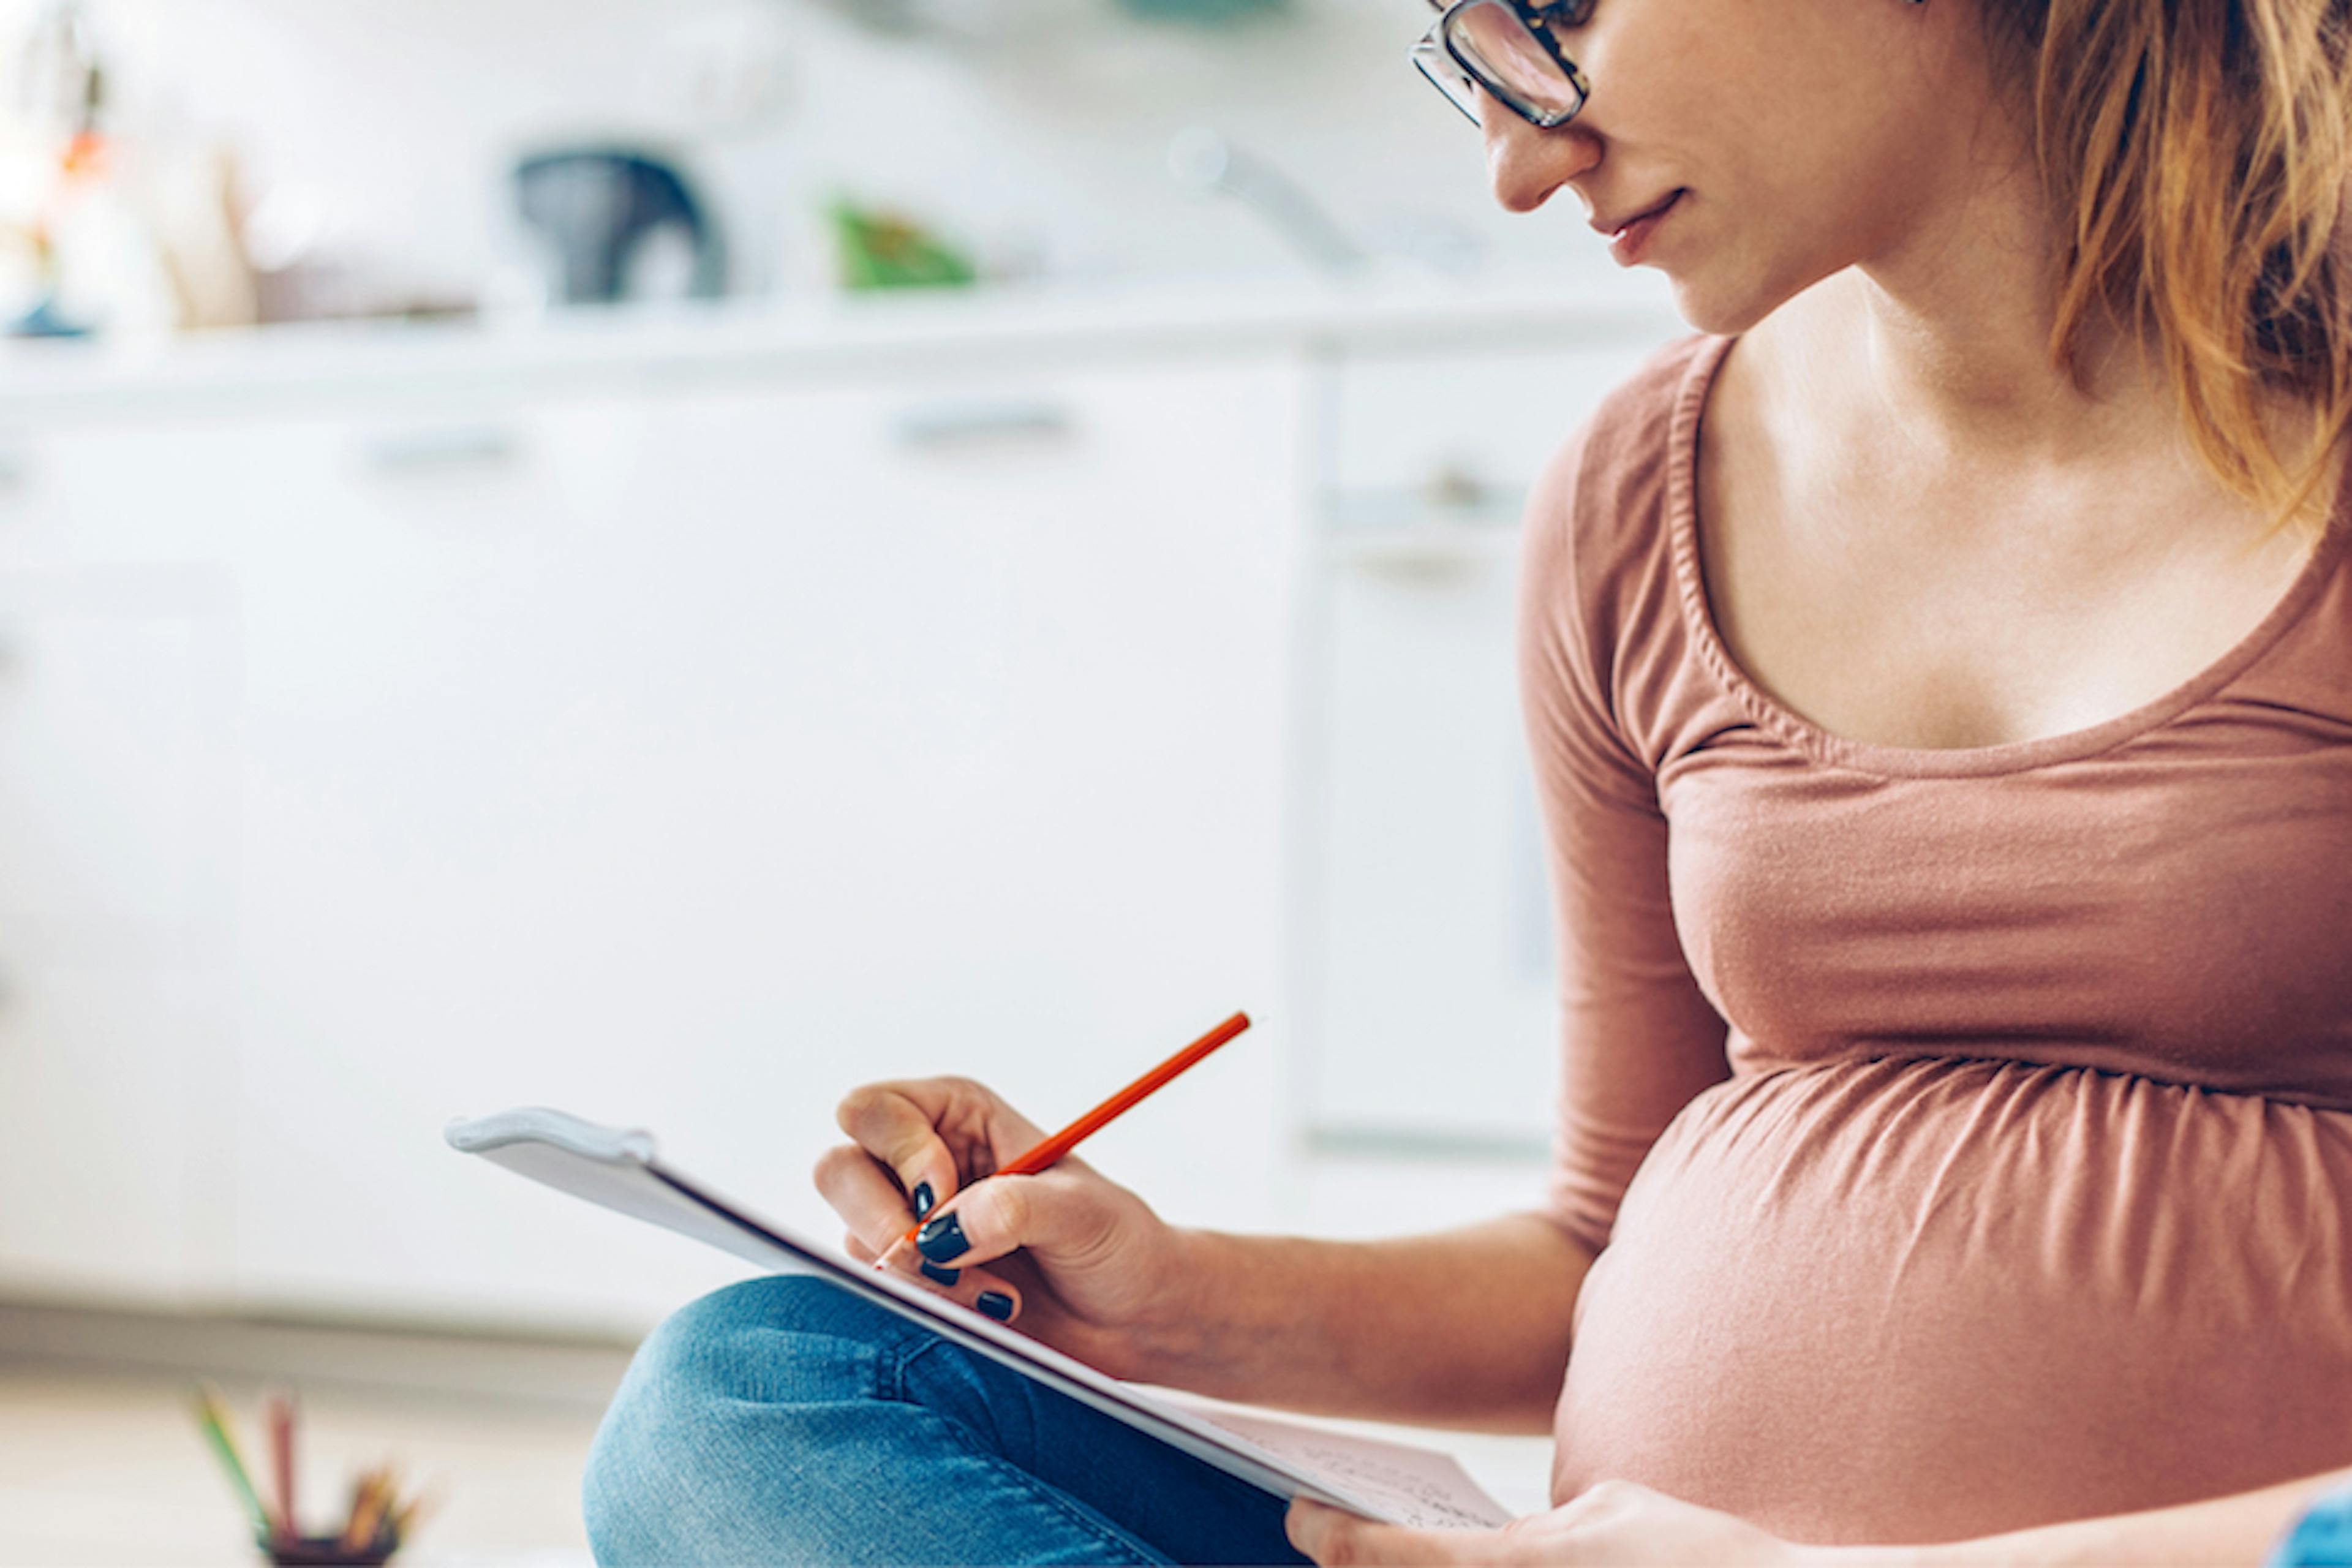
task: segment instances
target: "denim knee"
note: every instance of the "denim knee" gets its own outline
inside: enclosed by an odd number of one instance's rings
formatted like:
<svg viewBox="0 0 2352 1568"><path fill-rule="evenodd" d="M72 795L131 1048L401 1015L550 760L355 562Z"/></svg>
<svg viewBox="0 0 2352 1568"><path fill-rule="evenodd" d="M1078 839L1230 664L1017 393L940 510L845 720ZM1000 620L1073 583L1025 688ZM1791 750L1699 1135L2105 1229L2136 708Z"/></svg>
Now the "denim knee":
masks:
<svg viewBox="0 0 2352 1568"><path fill-rule="evenodd" d="M775 1275L740 1282L700 1299L670 1316L641 1344L595 1436L583 1480L583 1512L592 1547L599 1563L687 1560L695 1557L702 1522L731 1510L745 1479L726 1441L730 1415L754 1400L770 1412L801 1402L820 1403L864 1396L870 1376L865 1339L888 1317L821 1279Z"/></svg>

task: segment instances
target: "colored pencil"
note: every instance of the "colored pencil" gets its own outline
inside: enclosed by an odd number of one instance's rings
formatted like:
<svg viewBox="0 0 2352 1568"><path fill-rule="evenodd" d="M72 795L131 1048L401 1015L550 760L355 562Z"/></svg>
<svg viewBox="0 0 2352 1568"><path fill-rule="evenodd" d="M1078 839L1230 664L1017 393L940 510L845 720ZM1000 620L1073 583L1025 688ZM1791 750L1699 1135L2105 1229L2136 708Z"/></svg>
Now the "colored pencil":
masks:
<svg viewBox="0 0 2352 1568"><path fill-rule="evenodd" d="M356 1521L373 1484L372 1472L362 1471L351 1484L345 1527L338 1535L338 1543L349 1539L352 1524Z"/></svg>
<svg viewBox="0 0 2352 1568"><path fill-rule="evenodd" d="M274 1524L278 1538L289 1541L298 1538L294 1448L294 1410L291 1396L281 1394L272 1396L267 1405L278 1510Z"/></svg>
<svg viewBox="0 0 2352 1568"><path fill-rule="evenodd" d="M196 1394L196 1411L200 1427L218 1457L246 1510L257 1540L272 1532L272 1521L262 1504L239 1452L226 1410L211 1388L199 1388Z"/></svg>
<svg viewBox="0 0 2352 1568"><path fill-rule="evenodd" d="M354 1552L374 1543L384 1501L390 1489L389 1468L380 1467L366 1473L362 1479L360 1495L355 1500L352 1514L340 1542L341 1550Z"/></svg>
<svg viewBox="0 0 2352 1568"><path fill-rule="evenodd" d="M1034 1174L1055 1164L1086 1139L1251 1026L1246 1014L1237 1012L1221 1024L998 1170L1000 1175ZM919 1225L908 1230L903 1239L911 1245L920 1229Z"/></svg>

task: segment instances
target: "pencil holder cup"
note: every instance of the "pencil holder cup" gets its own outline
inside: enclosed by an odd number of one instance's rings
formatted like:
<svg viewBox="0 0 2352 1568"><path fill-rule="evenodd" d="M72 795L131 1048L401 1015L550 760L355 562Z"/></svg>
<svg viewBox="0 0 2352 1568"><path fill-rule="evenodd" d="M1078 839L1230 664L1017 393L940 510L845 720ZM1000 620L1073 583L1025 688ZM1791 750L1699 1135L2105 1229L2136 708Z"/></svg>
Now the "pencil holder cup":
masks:
<svg viewBox="0 0 2352 1568"><path fill-rule="evenodd" d="M398 1542L381 1539L364 1547L344 1548L339 1536L286 1537L264 1535L256 1542L266 1558L279 1568L373 1568L387 1562L397 1549Z"/></svg>

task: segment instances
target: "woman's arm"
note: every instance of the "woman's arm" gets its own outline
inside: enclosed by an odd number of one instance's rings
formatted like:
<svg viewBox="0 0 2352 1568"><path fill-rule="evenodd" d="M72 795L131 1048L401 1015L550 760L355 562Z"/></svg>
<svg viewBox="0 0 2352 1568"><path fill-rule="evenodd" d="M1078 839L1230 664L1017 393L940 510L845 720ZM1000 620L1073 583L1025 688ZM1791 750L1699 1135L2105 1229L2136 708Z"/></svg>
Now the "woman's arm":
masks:
<svg viewBox="0 0 2352 1568"><path fill-rule="evenodd" d="M1322 1414L1508 1431L1545 1432L1564 1375L1574 1301L1592 1257L1559 1226L1535 1215L1513 1215L1429 1237L1354 1243L1185 1232L1191 1300L1183 1322L1151 1350L1144 1378L1218 1396Z"/></svg>
<svg viewBox="0 0 2352 1568"><path fill-rule="evenodd" d="M1321 1413L1539 1431L1562 1382L1571 1316L1591 1255L1564 1226L1526 1214L1434 1236L1369 1242L1328 1242L1239 1236L1171 1226L1133 1194L1074 1157L1035 1174L989 1174L1045 1135L985 1086L956 1078L867 1084L846 1096L837 1116L853 1141L827 1152L814 1172L818 1188L847 1225L846 1249L999 1319L1115 1376Z"/></svg>

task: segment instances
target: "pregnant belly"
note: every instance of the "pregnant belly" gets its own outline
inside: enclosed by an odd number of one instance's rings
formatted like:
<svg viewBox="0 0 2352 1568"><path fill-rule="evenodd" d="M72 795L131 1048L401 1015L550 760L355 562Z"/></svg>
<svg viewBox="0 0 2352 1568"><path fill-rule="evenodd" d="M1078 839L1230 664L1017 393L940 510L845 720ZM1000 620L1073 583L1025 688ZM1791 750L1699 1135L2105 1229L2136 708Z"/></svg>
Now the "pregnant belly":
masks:
<svg viewBox="0 0 2352 1568"><path fill-rule="evenodd" d="M1612 1477L1743 1516L1793 1539L1823 1542L1941 1541L2232 1492L2352 1464L2352 1258L2345 1228L2352 1181L2352 1114L2083 1069L1943 1059L1840 1064L1732 1079L1694 1100L1652 1151L1582 1290L1557 1424L1556 1501Z"/></svg>

